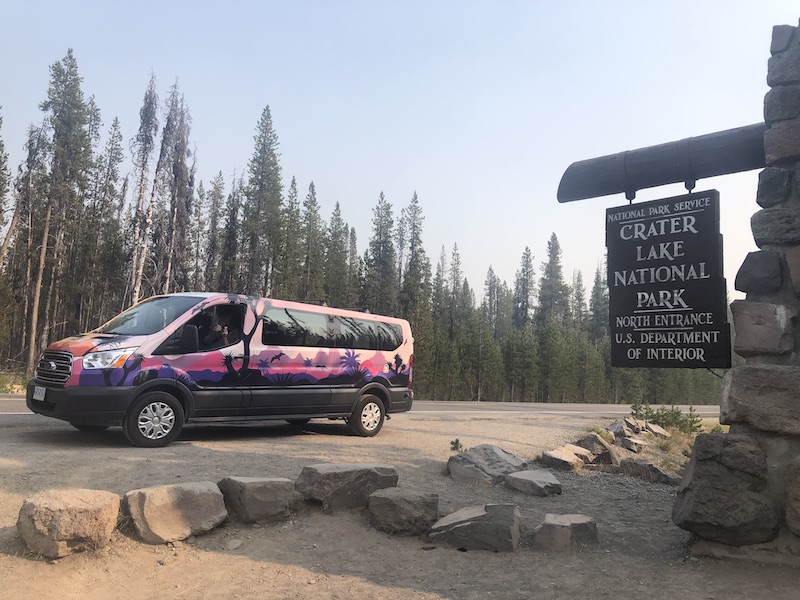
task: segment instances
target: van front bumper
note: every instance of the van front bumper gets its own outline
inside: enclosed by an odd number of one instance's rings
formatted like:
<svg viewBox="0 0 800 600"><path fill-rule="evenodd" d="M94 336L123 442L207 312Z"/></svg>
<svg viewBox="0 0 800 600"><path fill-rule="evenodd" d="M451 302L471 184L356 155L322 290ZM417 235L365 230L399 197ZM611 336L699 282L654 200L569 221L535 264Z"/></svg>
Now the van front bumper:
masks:
<svg viewBox="0 0 800 600"><path fill-rule="evenodd" d="M91 425L110 426L121 425L132 399L134 387L127 386L115 387L69 387L63 388L47 386L33 380L28 383L26 391L26 405L32 412L81 425ZM37 388L44 389L44 398L41 400L33 398Z"/></svg>

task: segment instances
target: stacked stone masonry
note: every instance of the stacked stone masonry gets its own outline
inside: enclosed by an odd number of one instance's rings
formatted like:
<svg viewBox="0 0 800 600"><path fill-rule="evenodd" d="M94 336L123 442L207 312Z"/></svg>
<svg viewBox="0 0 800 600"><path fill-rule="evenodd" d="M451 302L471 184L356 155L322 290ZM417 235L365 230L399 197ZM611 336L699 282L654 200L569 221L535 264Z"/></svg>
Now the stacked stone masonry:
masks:
<svg viewBox="0 0 800 600"><path fill-rule="evenodd" d="M800 355L800 329L798 321L800 314L800 27L786 25L774 26L767 75L769 90L764 101L764 117L768 127L764 137L766 167L760 174L756 201L760 209L751 218L752 235L760 251L749 253L737 275L734 287L747 295L731 304L735 336L734 351L745 359L745 364L731 369L724 378L721 402L720 423L731 425L729 434L698 435L690 465L683 476L673 510L674 523L700 536L695 548L714 548L712 544L763 549L763 543L781 545L775 540L800 536Z"/></svg>

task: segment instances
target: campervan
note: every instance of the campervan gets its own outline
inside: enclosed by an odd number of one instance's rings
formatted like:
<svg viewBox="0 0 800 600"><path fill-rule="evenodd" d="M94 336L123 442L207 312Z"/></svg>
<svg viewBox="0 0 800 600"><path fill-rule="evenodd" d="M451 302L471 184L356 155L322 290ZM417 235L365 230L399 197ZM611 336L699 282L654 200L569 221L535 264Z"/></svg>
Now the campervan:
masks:
<svg viewBox="0 0 800 600"><path fill-rule="evenodd" d="M344 419L356 436L375 436L381 429L387 414L412 409L413 336L406 320L360 312L281 300L223 293L180 293L155 296L138 303L91 332L57 341L46 348L26 389L26 404L33 412L67 421L81 431L96 431L119 425L130 442L141 447L163 447L177 439L186 422L281 419L300 427L315 418Z"/></svg>

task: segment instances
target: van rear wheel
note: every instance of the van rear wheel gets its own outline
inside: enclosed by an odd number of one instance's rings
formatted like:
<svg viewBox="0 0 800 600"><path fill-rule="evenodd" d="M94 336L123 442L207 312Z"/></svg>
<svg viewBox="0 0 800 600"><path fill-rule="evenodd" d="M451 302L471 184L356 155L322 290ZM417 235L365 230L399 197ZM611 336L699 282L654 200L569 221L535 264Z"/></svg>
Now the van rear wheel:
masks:
<svg viewBox="0 0 800 600"><path fill-rule="evenodd" d="M385 419L385 409L382 400L373 394L366 394L358 401L354 410L348 420L349 426L352 432L362 437L371 437L376 435L382 427Z"/></svg>
<svg viewBox="0 0 800 600"><path fill-rule="evenodd" d="M163 447L169 445L180 435L184 420L184 411L179 401L171 394L161 391L155 391L144 394L133 404L124 421L123 430L127 438L132 444L142 447Z"/></svg>

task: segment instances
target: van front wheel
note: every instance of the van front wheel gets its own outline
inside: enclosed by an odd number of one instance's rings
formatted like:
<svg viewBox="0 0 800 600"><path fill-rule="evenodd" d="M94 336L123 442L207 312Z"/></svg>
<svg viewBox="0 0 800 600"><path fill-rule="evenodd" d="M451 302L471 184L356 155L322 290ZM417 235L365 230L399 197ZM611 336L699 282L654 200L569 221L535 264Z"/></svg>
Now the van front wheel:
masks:
<svg viewBox="0 0 800 600"><path fill-rule="evenodd" d="M184 411L177 399L169 393L160 391L154 391L143 395L132 406L125 419L123 430L127 438L132 444L142 447L164 447L173 442L180 434L184 420Z"/></svg>
<svg viewBox="0 0 800 600"><path fill-rule="evenodd" d="M376 435L381 429L385 419L385 409L382 400L375 395L367 394L358 401L355 408L348 421L351 431L357 435L364 437L371 437Z"/></svg>

